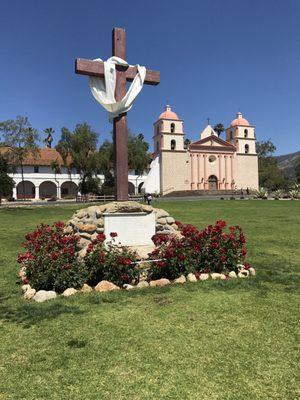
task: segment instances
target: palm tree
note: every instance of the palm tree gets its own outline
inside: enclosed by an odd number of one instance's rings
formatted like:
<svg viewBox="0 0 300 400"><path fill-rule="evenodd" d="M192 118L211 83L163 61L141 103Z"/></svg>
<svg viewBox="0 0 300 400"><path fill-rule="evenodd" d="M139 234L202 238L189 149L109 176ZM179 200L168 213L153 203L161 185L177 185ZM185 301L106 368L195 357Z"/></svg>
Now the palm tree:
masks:
<svg viewBox="0 0 300 400"><path fill-rule="evenodd" d="M216 124L214 128L213 128L216 133L217 131L218 137L219 137L222 132L224 132L225 129L223 124L221 123L217 123L219 124Z"/></svg>
<svg viewBox="0 0 300 400"><path fill-rule="evenodd" d="M47 136L44 141L46 144L46 146L51 148L51 144L53 140L53 136L51 135L53 135L55 131L51 126L50 128L46 128L45 127L44 132Z"/></svg>

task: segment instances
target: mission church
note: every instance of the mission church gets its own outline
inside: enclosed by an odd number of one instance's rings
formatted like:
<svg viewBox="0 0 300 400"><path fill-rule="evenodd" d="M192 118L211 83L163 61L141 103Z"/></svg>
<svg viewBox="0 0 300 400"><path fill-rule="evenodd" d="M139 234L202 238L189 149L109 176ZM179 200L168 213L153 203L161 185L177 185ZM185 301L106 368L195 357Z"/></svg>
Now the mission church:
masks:
<svg viewBox="0 0 300 400"><path fill-rule="evenodd" d="M133 171L129 171L128 180L128 194L137 194L142 192L165 195L178 191L222 191L230 191L238 189L258 189L258 166L256 150L255 127L248 122L239 112L226 131L226 140L220 138L211 126L207 125L197 141L187 144L183 127L183 120L172 110L170 106L166 106L165 110L154 124L154 134L153 139L154 151L149 171L142 176L138 175ZM30 155L23 162L24 181L23 182L20 167L10 174L14 181L13 198L26 198L36 199L54 197L60 198L67 197L75 197L78 192L80 175L74 170L68 172L59 153L49 143L43 148L39 149L39 156L36 158ZM55 173L52 168L53 161L61 167L59 173ZM2 147L0 152L5 152L10 149ZM99 174L100 181L104 182L104 176Z"/></svg>
<svg viewBox="0 0 300 400"><path fill-rule="evenodd" d="M154 154L150 170L143 187L147 193L160 193L164 195L177 191L207 191L228 191L244 189L258 189L258 163L256 147L255 127L238 112L236 117L225 130L226 140L219 137L212 127L208 124L205 129L201 132L199 140L189 144L185 143L185 136L183 126L183 120L167 105L165 110L154 124Z"/></svg>

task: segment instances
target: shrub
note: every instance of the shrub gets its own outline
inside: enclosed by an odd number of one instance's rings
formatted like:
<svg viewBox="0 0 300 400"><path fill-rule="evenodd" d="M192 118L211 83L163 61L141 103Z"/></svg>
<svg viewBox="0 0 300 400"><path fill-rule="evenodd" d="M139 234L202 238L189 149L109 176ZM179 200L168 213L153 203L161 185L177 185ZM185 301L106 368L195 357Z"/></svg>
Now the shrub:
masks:
<svg viewBox="0 0 300 400"><path fill-rule="evenodd" d="M182 238L177 238L161 235L155 235L152 240L158 247L152 252L150 258L159 260L150 270L150 278L153 279L163 278L174 279L180 275L192 272L196 273L221 272L226 273L232 270L238 271L237 265L244 262L247 251L245 247L246 240L241 228L238 226L229 227L228 233L223 231L226 226L225 221L217 221L214 225L210 225L202 231L191 225L179 225L181 230Z"/></svg>
<svg viewBox="0 0 300 400"><path fill-rule="evenodd" d="M263 199L267 199L268 195L268 193L266 189L262 187L260 188L258 188L260 189L255 191L256 198Z"/></svg>
<svg viewBox="0 0 300 400"><path fill-rule="evenodd" d="M23 283L28 283L37 290L43 289L46 290L54 290L58 292L62 292L69 287L80 288L85 281L87 274L83 263L78 260L76 254L78 250L77 245L78 237L73 234L67 235L64 234L64 223L60 222L56 222L52 227L43 224L38 226L34 232L29 233L25 236L26 240L23 244L27 252L19 254L18 261L21 265L21 270L19 275Z"/></svg>
<svg viewBox="0 0 300 400"><path fill-rule="evenodd" d="M283 190L279 189L278 189L274 191L273 196L274 194L274 199L277 200L278 200L283 197Z"/></svg>
<svg viewBox="0 0 300 400"><path fill-rule="evenodd" d="M117 233L111 233L111 241L105 244L104 243L105 239L106 239L104 234L99 234L96 239L89 244L87 249L87 253L84 259L85 264L88 271L88 283L91 285L95 285L102 280L107 280L119 286L133 282L138 278L137 257L136 253L124 247L121 248L115 245L115 237L117 237Z"/></svg>

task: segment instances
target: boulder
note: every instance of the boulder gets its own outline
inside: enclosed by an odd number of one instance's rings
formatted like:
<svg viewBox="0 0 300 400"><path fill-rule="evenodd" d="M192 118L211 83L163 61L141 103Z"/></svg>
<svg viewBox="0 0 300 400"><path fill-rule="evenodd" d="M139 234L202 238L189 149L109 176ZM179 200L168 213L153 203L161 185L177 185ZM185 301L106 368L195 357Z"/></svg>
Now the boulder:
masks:
<svg viewBox="0 0 300 400"><path fill-rule="evenodd" d="M211 278L214 280L221 279L221 274L219 273L211 273Z"/></svg>
<svg viewBox="0 0 300 400"><path fill-rule="evenodd" d="M105 292L109 291L120 290L120 287L108 281L104 280L103 280L96 285L95 290L99 292Z"/></svg>
<svg viewBox="0 0 300 400"><path fill-rule="evenodd" d="M241 278L246 278L250 275L249 274L248 270L240 270L238 274L238 277Z"/></svg>
<svg viewBox="0 0 300 400"><path fill-rule="evenodd" d="M73 232L73 229L71 225L69 225L64 228L64 233L69 234Z"/></svg>
<svg viewBox="0 0 300 400"><path fill-rule="evenodd" d="M162 287L170 284L171 283L170 280L165 278L161 278L161 279L150 281L150 287L155 287L157 286Z"/></svg>
<svg viewBox="0 0 300 400"><path fill-rule="evenodd" d="M176 283L181 284L186 283L186 279L184 275L181 275L179 278L175 279L173 283Z"/></svg>
<svg viewBox="0 0 300 400"><path fill-rule="evenodd" d="M237 278L237 275L235 271L230 271L228 275L230 279L231 278Z"/></svg>
<svg viewBox="0 0 300 400"><path fill-rule="evenodd" d="M68 297L73 295L77 293L79 291L74 288L67 288L62 294L64 297Z"/></svg>
<svg viewBox="0 0 300 400"><path fill-rule="evenodd" d="M251 276L255 276L256 274L256 272L254 268L252 267L250 267L249 270L248 270Z"/></svg>
<svg viewBox="0 0 300 400"><path fill-rule="evenodd" d="M93 288L87 284L85 283L80 290L82 293L89 293L93 291Z"/></svg>
<svg viewBox="0 0 300 400"><path fill-rule="evenodd" d="M22 291L24 294L27 290L31 289L31 288L30 284L25 284L21 286Z"/></svg>
<svg viewBox="0 0 300 400"><path fill-rule="evenodd" d="M93 224L89 224L80 222L80 223L77 224L76 227L80 232L85 232L91 234L95 232L97 228L97 226Z"/></svg>
<svg viewBox="0 0 300 400"><path fill-rule="evenodd" d="M166 221L168 224L172 224L175 223L175 219L174 218L169 216L170 217L166 217Z"/></svg>
<svg viewBox="0 0 300 400"><path fill-rule="evenodd" d="M32 299L36 293L36 290L32 288L28 289L27 288L26 292L25 292L23 297L25 298L23 299Z"/></svg>
<svg viewBox="0 0 300 400"><path fill-rule="evenodd" d="M210 276L208 273L201 273L199 277L199 280L204 281L204 280L208 280Z"/></svg>
<svg viewBox="0 0 300 400"><path fill-rule="evenodd" d="M162 209L154 209L154 210L156 214L156 220L157 220L164 217L169 217L169 213L166 211Z"/></svg>
<svg viewBox="0 0 300 400"><path fill-rule="evenodd" d="M81 232L80 237L81 235L81 239L86 239L87 241L91 241L92 239L92 235L86 232Z"/></svg>
<svg viewBox="0 0 300 400"><path fill-rule="evenodd" d="M149 283L146 281L140 281L137 285L136 287L141 289L142 288L147 288L149 287Z"/></svg>
<svg viewBox="0 0 300 400"><path fill-rule="evenodd" d="M130 290L135 289L135 286L128 284L124 284L123 287L125 290Z"/></svg>
<svg viewBox="0 0 300 400"><path fill-rule="evenodd" d="M197 279L195 275L196 274L190 273L187 275L187 281L190 282L197 282Z"/></svg>
<svg viewBox="0 0 300 400"><path fill-rule="evenodd" d="M167 223L166 217L165 219L164 217L162 218L157 219L157 223L162 225L166 225Z"/></svg>
<svg viewBox="0 0 300 400"><path fill-rule="evenodd" d="M220 276L221 281L222 280L226 280L227 278L227 276L225 274L221 273Z"/></svg>
<svg viewBox="0 0 300 400"><path fill-rule="evenodd" d="M85 217L89 214L87 214L87 209L82 209L78 211L75 213L75 216L80 219Z"/></svg>
<svg viewBox="0 0 300 400"><path fill-rule="evenodd" d="M35 301L40 303L43 302L53 299L54 299L58 296L57 295L55 291L50 291L41 290L37 291L33 298Z"/></svg>

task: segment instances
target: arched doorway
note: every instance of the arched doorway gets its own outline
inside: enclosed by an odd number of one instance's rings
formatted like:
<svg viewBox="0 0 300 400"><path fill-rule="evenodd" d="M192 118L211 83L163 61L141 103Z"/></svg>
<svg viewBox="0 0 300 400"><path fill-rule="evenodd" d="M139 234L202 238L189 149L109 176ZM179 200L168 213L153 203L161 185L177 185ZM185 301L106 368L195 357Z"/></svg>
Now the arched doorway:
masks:
<svg viewBox="0 0 300 400"><path fill-rule="evenodd" d="M76 197L78 191L78 187L74 182L70 181L65 181L61 186L61 196L62 198L67 197Z"/></svg>
<svg viewBox="0 0 300 400"><path fill-rule="evenodd" d="M46 198L57 197L57 188L56 184L50 181L45 181L41 183L39 187L39 192L40 198Z"/></svg>
<svg viewBox="0 0 300 400"><path fill-rule="evenodd" d="M34 184L30 181L22 181L18 183L17 188L17 199L30 199L35 198L35 188Z"/></svg>
<svg viewBox="0 0 300 400"><path fill-rule="evenodd" d="M211 175L208 179L209 186L209 190L217 190L218 188L218 180L216 176L215 175Z"/></svg>
<svg viewBox="0 0 300 400"><path fill-rule="evenodd" d="M130 195L134 195L135 193L135 186L132 184L134 183L128 182L128 194Z"/></svg>

